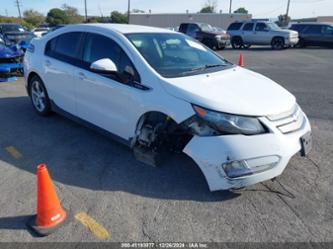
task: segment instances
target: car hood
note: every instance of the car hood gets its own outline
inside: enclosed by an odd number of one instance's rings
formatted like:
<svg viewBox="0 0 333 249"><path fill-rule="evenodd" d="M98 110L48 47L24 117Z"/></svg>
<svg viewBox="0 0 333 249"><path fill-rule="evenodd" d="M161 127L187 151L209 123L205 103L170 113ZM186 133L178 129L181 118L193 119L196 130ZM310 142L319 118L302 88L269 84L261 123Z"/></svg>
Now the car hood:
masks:
<svg viewBox="0 0 333 249"><path fill-rule="evenodd" d="M0 44L0 58L11 58L16 57L22 55L22 53L18 50L14 48L16 47L11 48L6 46L2 44Z"/></svg>
<svg viewBox="0 0 333 249"><path fill-rule="evenodd" d="M281 113L291 109L295 104L296 101L294 96L281 86L264 76L246 69L238 67L228 69L213 73L192 76L179 78L170 78L163 80L163 85L165 89L169 94L193 104L199 105L206 108L222 112L251 116L264 116Z"/></svg>

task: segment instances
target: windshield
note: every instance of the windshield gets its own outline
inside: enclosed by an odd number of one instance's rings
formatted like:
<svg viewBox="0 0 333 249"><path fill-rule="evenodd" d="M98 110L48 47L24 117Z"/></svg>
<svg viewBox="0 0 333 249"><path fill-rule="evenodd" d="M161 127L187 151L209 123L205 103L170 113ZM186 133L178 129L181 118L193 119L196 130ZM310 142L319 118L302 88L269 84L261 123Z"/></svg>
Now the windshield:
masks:
<svg viewBox="0 0 333 249"><path fill-rule="evenodd" d="M214 32L214 29L211 25L203 23L204 24L201 24L199 25L202 31L209 32Z"/></svg>
<svg viewBox="0 0 333 249"><path fill-rule="evenodd" d="M3 24L2 29L4 33L9 32L21 32L25 31L23 27L21 25L15 24L6 24L8 25L4 25Z"/></svg>
<svg viewBox="0 0 333 249"><path fill-rule="evenodd" d="M282 30L277 24L273 23L267 23L267 24L270 29L270 30L277 31L281 31Z"/></svg>
<svg viewBox="0 0 333 249"><path fill-rule="evenodd" d="M222 70L226 67L232 66L232 64L228 62L201 44L187 36L175 33L141 33L139 34L128 34L127 37L146 60L158 73L164 77L178 77Z"/></svg>

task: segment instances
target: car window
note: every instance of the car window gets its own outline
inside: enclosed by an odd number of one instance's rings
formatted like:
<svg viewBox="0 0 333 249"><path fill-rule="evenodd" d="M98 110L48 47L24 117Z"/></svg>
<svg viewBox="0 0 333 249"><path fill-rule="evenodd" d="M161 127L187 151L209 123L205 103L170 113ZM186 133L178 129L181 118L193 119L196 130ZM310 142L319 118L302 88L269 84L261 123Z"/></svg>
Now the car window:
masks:
<svg viewBox="0 0 333 249"><path fill-rule="evenodd" d="M246 23L243 28L243 31L252 31L254 26L254 23Z"/></svg>
<svg viewBox="0 0 333 249"><path fill-rule="evenodd" d="M199 29L198 25L194 24L189 24L187 31L187 34L191 36L195 36L197 34L195 33L199 31Z"/></svg>
<svg viewBox="0 0 333 249"><path fill-rule="evenodd" d="M61 35L58 37L55 49L55 52L60 55L63 55L68 57L73 58L77 57L78 53L79 45L80 45L80 41L82 34L81 32L70 32Z"/></svg>
<svg viewBox="0 0 333 249"><path fill-rule="evenodd" d="M292 30L299 31L297 32L302 33L305 29L306 27L307 29L307 25L301 25L296 24L292 25L290 29Z"/></svg>
<svg viewBox="0 0 333 249"><path fill-rule="evenodd" d="M261 31L267 31L268 28L266 24L264 23L257 23L256 26L255 30L260 32Z"/></svg>
<svg viewBox="0 0 333 249"><path fill-rule="evenodd" d="M81 41L83 34L82 32L68 32L70 33L65 33L58 36L48 41L45 48L45 54L56 59L75 65L80 62L79 61L79 52Z"/></svg>
<svg viewBox="0 0 333 249"><path fill-rule="evenodd" d="M322 32L322 26L320 25L310 25L305 31L306 34L321 34Z"/></svg>
<svg viewBox="0 0 333 249"><path fill-rule="evenodd" d="M171 78L174 77L180 77L215 71L219 71L231 66L232 65L197 41L179 33L135 33L131 34L127 34L126 36L149 64L162 76Z"/></svg>
<svg viewBox="0 0 333 249"><path fill-rule="evenodd" d="M332 26L324 25L326 26L322 26L322 33L325 34L333 34L333 27Z"/></svg>
<svg viewBox="0 0 333 249"><path fill-rule="evenodd" d="M229 26L227 30L230 31L239 30L241 27L243 23L239 22L240 23L233 23Z"/></svg>
<svg viewBox="0 0 333 249"><path fill-rule="evenodd" d="M120 73L131 72L134 76L134 80L138 82L140 81L139 76L132 63L130 59L117 43L111 39L105 36L97 34L89 33L86 37L84 46L83 51L83 60L86 66L86 67L90 67L91 63L92 63L100 59L108 58L112 60L115 64L117 68ZM117 80L116 78L113 79Z"/></svg>

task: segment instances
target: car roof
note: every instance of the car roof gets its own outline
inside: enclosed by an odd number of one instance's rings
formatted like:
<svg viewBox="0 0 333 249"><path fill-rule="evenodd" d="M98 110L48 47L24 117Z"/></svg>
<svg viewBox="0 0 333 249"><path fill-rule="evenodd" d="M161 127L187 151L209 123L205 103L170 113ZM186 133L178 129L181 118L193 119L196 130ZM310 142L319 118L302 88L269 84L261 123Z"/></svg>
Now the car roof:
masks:
<svg viewBox="0 0 333 249"><path fill-rule="evenodd" d="M302 22L298 23L294 23L291 25L331 25L332 27L333 23L325 22Z"/></svg>
<svg viewBox="0 0 333 249"><path fill-rule="evenodd" d="M98 23L95 23L91 24L77 24L77 26L82 26L86 27L87 26L92 27L96 27L114 31L120 33L124 34L135 33L175 33L174 31L168 30L164 28L160 28L145 26L138 25L124 24L106 24ZM73 27L75 25L69 25Z"/></svg>

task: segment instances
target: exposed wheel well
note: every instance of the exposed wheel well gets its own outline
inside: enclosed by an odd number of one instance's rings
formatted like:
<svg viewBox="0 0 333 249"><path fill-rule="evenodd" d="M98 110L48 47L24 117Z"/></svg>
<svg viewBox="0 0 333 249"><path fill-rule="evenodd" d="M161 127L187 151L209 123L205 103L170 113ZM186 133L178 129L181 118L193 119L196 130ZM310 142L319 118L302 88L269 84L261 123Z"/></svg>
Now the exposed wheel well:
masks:
<svg viewBox="0 0 333 249"><path fill-rule="evenodd" d="M153 112L148 112L141 116L137 124L135 135L131 142L131 146L134 150L134 154L137 159L138 160L148 164L156 166L161 162L167 153L172 152L181 153L183 149L193 136L180 124L176 123L169 115L159 112L151 111Z"/></svg>
<svg viewBox="0 0 333 249"><path fill-rule="evenodd" d="M271 41L272 42L275 40L273 39L277 39L277 38L285 40L284 39L284 37L280 36L274 36Z"/></svg>

